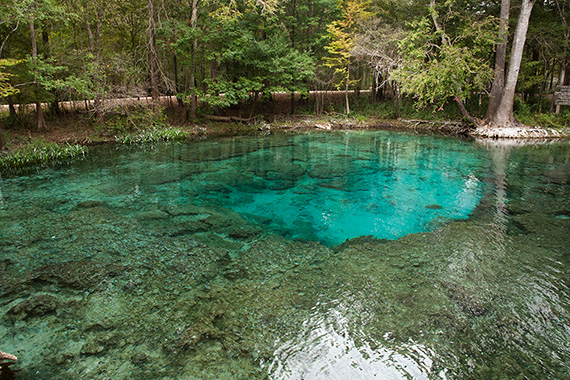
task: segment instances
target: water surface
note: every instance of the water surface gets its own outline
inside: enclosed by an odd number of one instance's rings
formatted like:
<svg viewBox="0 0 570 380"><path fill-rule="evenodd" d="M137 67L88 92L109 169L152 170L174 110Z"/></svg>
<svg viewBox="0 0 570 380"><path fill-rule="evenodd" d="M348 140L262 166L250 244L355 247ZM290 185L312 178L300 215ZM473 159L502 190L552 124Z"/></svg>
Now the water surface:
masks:
<svg viewBox="0 0 570 380"><path fill-rule="evenodd" d="M3 178L0 187L0 350L19 355L19 378L50 379L162 379L372 379L485 379L498 378L569 379L570 295L568 284L570 265L570 148L566 142L521 147L480 144L454 139L383 132L341 132L274 135L133 148L106 146L95 149L84 161L26 176Z"/></svg>

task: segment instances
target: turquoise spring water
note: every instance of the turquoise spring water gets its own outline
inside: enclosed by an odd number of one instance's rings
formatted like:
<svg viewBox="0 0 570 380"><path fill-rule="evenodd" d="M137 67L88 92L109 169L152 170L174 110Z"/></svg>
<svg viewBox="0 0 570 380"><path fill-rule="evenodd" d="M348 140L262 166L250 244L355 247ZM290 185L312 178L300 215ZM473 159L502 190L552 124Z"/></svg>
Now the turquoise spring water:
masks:
<svg viewBox="0 0 570 380"><path fill-rule="evenodd" d="M0 350L18 355L16 378L53 379L240 379L491 379L495 378L570 379L570 283L570 148L567 142L533 145L478 143L448 138L378 131L283 134L231 138L149 147L98 146L82 161L24 176L2 178L0 185Z"/></svg>

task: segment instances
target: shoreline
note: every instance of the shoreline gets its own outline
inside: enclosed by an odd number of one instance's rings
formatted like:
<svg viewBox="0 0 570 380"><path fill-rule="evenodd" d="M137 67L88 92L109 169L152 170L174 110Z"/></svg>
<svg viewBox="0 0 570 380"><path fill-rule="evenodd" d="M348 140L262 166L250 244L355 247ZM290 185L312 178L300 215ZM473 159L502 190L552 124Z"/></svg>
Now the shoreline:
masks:
<svg viewBox="0 0 570 380"><path fill-rule="evenodd" d="M408 119L383 119L369 118L365 120L355 120L342 115L335 115L324 117L301 115L275 117L271 122L259 121L251 123L235 122L216 122L201 120L196 123L178 122L170 120L159 126L140 126L137 130L114 134L88 120L72 118L64 119L50 125L48 129L41 131L36 130L10 129L4 131L9 137L7 146L0 154L0 173L6 173L22 170L27 170L47 166L53 161L48 157L39 164L23 165L18 168L11 168L8 159L19 154L34 154L44 146L50 145L52 149L71 147L87 147L108 144L120 144L127 145L151 143L163 141L191 142L199 139L210 138L252 135L274 131L298 131L305 130L328 131L355 130L380 130L395 131L418 134L432 134L476 140L480 142L522 145L534 144L540 141L553 141L570 138L570 130L557 130L550 128L533 127L523 128L483 128L473 129L460 121ZM159 132L154 137L153 132Z"/></svg>

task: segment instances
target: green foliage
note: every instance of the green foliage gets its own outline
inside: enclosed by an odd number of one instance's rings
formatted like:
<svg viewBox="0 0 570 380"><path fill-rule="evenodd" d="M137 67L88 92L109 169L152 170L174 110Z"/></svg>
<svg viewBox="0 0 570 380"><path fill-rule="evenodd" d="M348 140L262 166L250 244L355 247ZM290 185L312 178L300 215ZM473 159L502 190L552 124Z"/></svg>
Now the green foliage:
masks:
<svg viewBox="0 0 570 380"><path fill-rule="evenodd" d="M137 106L125 107L120 107L113 110L105 123L106 134L112 136L121 135L133 132L139 132L154 128L166 128L166 115L163 109L156 109L155 107L143 105L135 105Z"/></svg>
<svg viewBox="0 0 570 380"><path fill-rule="evenodd" d="M566 129L570 128L570 111L566 110L558 114L551 112L541 112L531 105L516 96L514 104L514 112L517 119L521 122L526 125L538 126L557 129Z"/></svg>
<svg viewBox="0 0 570 380"><path fill-rule="evenodd" d="M8 96L13 95L19 92L19 90L11 85L10 80L13 75L11 73L5 72L5 68L8 67L13 66L19 63L21 61L10 59L0 59L0 98Z"/></svg>
<svg viewBox="0 0 570 380"><path fill-rule="evenodd" d="M116 136L115 140L120 143L125 144L148 144L160 142L183 142L188 140L191 135L189 132L170 127L156 127L158 126L136 133L125 134L120 136Z"/></svg>
<svg viewBox="0 0 570 380"><path fill-rule="evenodd" d="M154 107L138 105L133 107L125 107L116 109L112 115L106 122L106 134L114 137L115 141L124 144L144 144L165 141L184 141L189 138L190 133L179 129L168 126L166 122L166 116L163 109L158 109Z"/></svg>
<svg viewBox="0 0 570 380"><path fill-rule="evenodd" d="M167 0L155 6L160 76L159 91L164 94L175 94L188 104L197 95L201 106L224 108L247 105L251 113L262 111L258 99L268 99L271 92L299 92L306 95L310 90L369 88L374 78L391 86L385 92L389 97L392 88L398 97L400 87L416 99L419 113L430 107L438 110L456 96L469 100L469 94L485 91L492 74L490 62L496 41L497 22L491 15L498 15L498 4L454 0L438 1L436 10L428 7L426 2L347 0L214 0L180 2ZM112 136L136 132L158 123L148 115L111 112L105 107L105 99L146 96L149 92L148 29L147 0L110 0L105 2L78 0L2 0L0 11L0 57L10 59L0 61L0 97L10 96L13 103L51 102L55 100L96 100L96 116L107 118L106 132ZM541 2L535 6L522 67L518 91L544 94L550 91L550 77L556 78L562 63L570 61L568 35L570 8L554 2ZM31 60L30 22L34 23L38 57ZM440 21L441 28L434 27L433 16ZM32 116L18 115L19 120ZM401 68L390 77L395 67ZM198 109L198 114L211 111Z"/></svg>
<svg viewBox="0 0 570 380"><path fill-rule="evenodd" d="M359 24L372 16L366 9L370 4L356 0L344 0L341 5L342 9L342 18L331 23L327 27L327 31L329 32L330 42L325 48L330 55L324 58L324 65L333 69L336 77L336 85L339 90L346 88L357 81L351 80L349 67L353 59L352 50L354 46L355 39Z"/></svg>
<svg viewBox="0 0 570 380"><path fill-rule="evenodd" d="M88 149L84 146L79 145L48 143L41 140L33 140L22 149L0 157L0 172L5 173L18 173L33 169L44 167L49 165L67 163L74 159L81 158L87 153Z"/></svg>
<svg viewBox="0 0 570 380"><path fill-rule="evenodd" d="M203 95L204 102L212 106L222 107L222 108L237 104L240 102L249 98L252 92L259 92L264 88L263 83L260 77L250 78L241 77L234 81L227 80L221 77L214 80L207 80L205 81L208 86L208 90L204 97Z"/></svg>
<svg viewBox="0 0 570 380"><path fill-rule="evenodd" d="M402 64L392 73L392 78L399 82L403 92L410 94L418 101L418 107L431 106L440 110L445 104L456 97L463 99L468 98L474 91L483 91L492 79L493 73L489 59L497 36L497 25L494 18L488 17L481 20L464 20L465 24L452 36L447 35L444 30L434 30L430 16L417 21L410 23L408 34L400 43L400 51L403 58Z"/></svg>
<svg viewBox="0 0 570 380"><path fill-rule="evenodd" d="M410 98L405 97L401 99L400 112L400 117L404 119L439 120L454 120L461 117L457 109L454 104L447 104L442 108L435 110L429 106L424 108L418 107L417 102ZM371 102L369 96L361 96L355 104L352 112L351 117L357 120L364 118L369 119L373 118L386 119L393 119L393 108L392 100L387 100L380 102Z"/></svg>

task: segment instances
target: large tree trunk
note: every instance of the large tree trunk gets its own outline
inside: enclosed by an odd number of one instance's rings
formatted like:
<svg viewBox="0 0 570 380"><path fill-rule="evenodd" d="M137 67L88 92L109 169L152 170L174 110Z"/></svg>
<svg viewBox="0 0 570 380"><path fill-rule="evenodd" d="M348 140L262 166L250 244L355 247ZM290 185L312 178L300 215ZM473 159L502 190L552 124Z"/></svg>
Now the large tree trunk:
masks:
<svg viewBox="0 0 570 380"><path fill-rule="evenodd" d="M154 10L153 0L148 0L149 24L149 48L150 78L151 96L154 103L158 104L159 97L158 84L159 80L158 79L158 56L156 48L156 30Z"/></svg>
<svg viewBox="0 0 570 380"><path fill-rule="evenodd" d="M500 102L501 97L504 86L504 81L506 60L508 33L510 6L510 0L502 0L501 3L500 19L499 40L500 42L496 49L494 74L495 74L490 95L490 99L486 115L487 119L491 117L496 111Z"/></svg>
<svg viewBox="0 0 570 380"><path fill-rule="evenodd" d="M523 0L521 6L521 10L516 26L507 75L505 84L501 98L497 109L488 120L489 125L497 127L514 127L520 124L515 119L513 110L515 91L521 64L525 42L529 24L530 17L535 0Z"/></svg>
<svg viewBox="0 0 570 380"><path fill-rule="evenodd" d="M34 21L30 20L29 24L31 41L32 47L32 59L35 65L37 63L37 46L35 28ZM37 129L42 130L47 128L45 120L41 103L39 99L36 102L36 113ZM37 98L38 96L39 85L36 81L35 86L35 94ZM35 69L35 76L34 80L37 81L37 69Z"/></svg>
<svg viewBox="0 0 570 380"><path fill-rule="evenodd" d="M9 110L9 114L12 121L18 121L18 124L19 122L23 128L24 124L21 119L18 115L15 108L14 103L12 96L7 96L6 99L8 104Z"/></svg>

